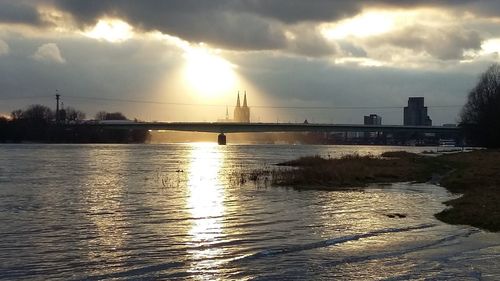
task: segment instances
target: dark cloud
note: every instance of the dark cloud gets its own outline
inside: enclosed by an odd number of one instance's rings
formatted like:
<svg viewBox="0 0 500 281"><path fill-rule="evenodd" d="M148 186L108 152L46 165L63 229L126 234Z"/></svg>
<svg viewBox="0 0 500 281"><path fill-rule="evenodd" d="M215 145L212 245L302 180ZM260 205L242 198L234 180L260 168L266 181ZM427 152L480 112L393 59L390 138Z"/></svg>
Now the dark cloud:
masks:
<svg viewBox="0 0 500 281"><path fill-rule="evenodd" d="M94 0L55 0L58 7L71 13L82 22L92 22L97 18L105 15L112 16L121 16L141 22L146 26L152 26L156 28L170 22L172 17L178 19L182 17L196 17L200 20L204 20L203 16L208 14L233 13L248 13L286 23L295 23L311 21L334 21L354 15L360 12L364 7L379 6L398 8L404 8L420 6L461 6L467 3L478 2L474 0L365 0L358 1L346 0L311 0L307 1L299 0L215 0L209 1L187 0L172 0L168 1L156 0L143 1L127 0L110 0L106 1Z"/></svg>
<svg viewBox="0 0 500 281"><path fill-rule="evenodd" d="M288 38L288 43L285 49L289 52L310 57L319 57L333 55L338 53L339 49L336 43L326 40L319 30L313 26L309 24L304 24L296 26L289 31L291 38Z"/></svg>
<svg viewBox="0 0 500 281"><path fill-rule="evenodd" d="M210 1L188 0L172 0L168 1L156 0L143 1L129 0L42 0L37 2L22 0L1 0L0 5L0 22L9 23L20 23L38 26L43 24L36 5L53 5L60 10L70 13L81 27L92 26L100 17L119 17L134 25L134 27L146 30L156 30L194 42L204 42L230 49L279 49L286 45L283 27L305 22L335 21L358 14L366 7L404 8L422 6L438 6L453 9L465 9L494 16L499 14L500 4L494 0L479 1L471 0L364 0L360 1L344 0L239 0L214 0Z"/></svg>
<svg viewBox="0 0 500 281"><path fill-rule="evenodd" d="M7 23L21 24L38 25L42 24L42 21L36 7L32 5L27 4L21 1L6 1L4 0L0 2L0 22Z"/></svg>
<svg viewBox="0 0 500 281"><path fill-rule="evenodd" d="M448 8L463 8L465 4L477 2L473 0L443 0L439 1L423 0L393 0L363 1L341 0L337 1L325 0L217 0L209 1L187 0L173 0L169 1L153 0L147 1L125 0L55 0L56 7L70 13L81 26L91 26L101 17L118 17L125 20L137 28L148 30L158 30L167 34L176 36L192 42L204 42L228 49L249 49L253 50L272 49L281 49L287 45L284 28L303 23L312 22L335 21L358 14L363 8L380 6L392 8L404 8L422 6L444 6ZM323 45L312 51L310 46L296 46L300 44L308 44L308 42L292 43L292 47L303 53L327 53L330 47ZM314 33L309 38L315 39ZM491 1L480 1L487 4Z"/></svg>
<svg viewBox="0 0 500 281"><path fill-rule="evenodd" d="M494 0L487 0L483 1L472 1L466 7L468 11L473 13L495 18L499 18L500 16L500 1Z"/></svg>
<svg viewBox="0 0 500 281"><path fill-rule="evenodd" d="M259 17L274 19L286 23L295 23L305 21L321 21L337 19L358 13L362 6L356 1L341 1L319 0L310 1L294 0L216 0L212 1L182 0L163 1L159 0L140 1L128 0L112 0L108 1L92 0L56 0L56 5L60 8L71 13L81 22L90 23L102 16L121 16L142 23L146 28L151 27L155 28L168 26L174 20L185 18L197 19L202 21L213 18L210 14L220 15L226 13L253 14ZM209 26L211 22L204 22Z"/></svg>
<svg viewBox="0 0 500 281"><path fill-rule="evenodd" d="M238 8L242 10L247 11L266 17L278 20L285 23L296 23L306 21L334 21L338 19L354 15L361 11L363 1L355 1L343 0L339 1L323 0L304 1L300 0L272 0L270 1L262 0L240 1Z"/></svg>
<svg viewBox="0 0 500 281"><path fill-rule="evenodd" d="M234 4L230 1L141 1L56 1L57 7L71 13L81 25L93 25L100 17L120 17L137 28L145 30L157 30L193 42L203 42L229 49L278 49L285 46L285 38L281 29L275 22L270 22L250 13L239 12L233 12Z"/></svg>

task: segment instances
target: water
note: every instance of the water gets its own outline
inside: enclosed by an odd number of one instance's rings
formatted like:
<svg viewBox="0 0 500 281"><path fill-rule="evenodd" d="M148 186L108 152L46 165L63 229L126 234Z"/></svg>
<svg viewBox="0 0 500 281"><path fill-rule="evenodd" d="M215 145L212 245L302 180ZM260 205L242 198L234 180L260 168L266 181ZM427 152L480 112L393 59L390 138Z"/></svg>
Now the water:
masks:
<svg viewBox="0 0 500 281"><path fill-rule="evenodd" d="M275 163L305 155L337 156L354 152L361 154L378 154L386 150L401 150L397 147L249 145L219 146L212 144L146 145L32 145L0 145L0 279L7 280L138 280L229 280L399 280L418 279L495 280L500 279L500 235L481 231L471 227L446 225L433 218L433 214L443 209L442 202L452 197L442 188L427 184L396 184L349 191L297 191L291 188L267 187L250 183L239 185L238 174L256 168L269 168ZM389 218L390 213L407 214L406 218ZM430 148L403 148L416 151Z"/></svg>

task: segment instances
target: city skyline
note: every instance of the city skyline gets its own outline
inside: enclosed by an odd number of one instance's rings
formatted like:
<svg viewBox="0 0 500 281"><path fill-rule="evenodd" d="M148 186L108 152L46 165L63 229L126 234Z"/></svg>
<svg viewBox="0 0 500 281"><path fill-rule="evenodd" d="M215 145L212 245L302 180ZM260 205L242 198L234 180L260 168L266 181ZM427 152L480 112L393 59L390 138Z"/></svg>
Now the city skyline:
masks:
<svg viewBox="0 0 500 281"><path fill-rule="evenodd" d="M500 48L500 35L498 27L500 5L493 1L441 1L437 3L426 1L405 1L401 4L387 1L318 1L313 3L273 1L214 1L209 4L192 1L151 2L121 1L15 1L5 0L0 2L0 113L4 114L32 103L39 103L53 107L56 88L60 93L65 105L77 108L92 116L99 110L120 111L129 117L145 120L184 121L214 121L224 117L226 105L232 106L237 89L245 89L252 94L252 121L305 121L331 123L362 123L364 114L378 114L389 124L402 124L403 109L409 96L423 96L434 124L454 123L468 92L476 83L479 75L490 64L497 61ZM319 109L315 107L330 107L335 109Z"/></svg>

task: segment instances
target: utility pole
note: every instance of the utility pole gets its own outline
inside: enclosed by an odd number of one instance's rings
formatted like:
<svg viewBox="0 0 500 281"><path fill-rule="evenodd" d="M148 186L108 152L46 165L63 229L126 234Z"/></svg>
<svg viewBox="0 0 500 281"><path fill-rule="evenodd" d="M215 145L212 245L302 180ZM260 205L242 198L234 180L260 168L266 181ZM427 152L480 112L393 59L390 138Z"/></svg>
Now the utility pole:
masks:
<svg viewBox="0 0 500 281"><path fill-rule="evenodd" d="M60 114L59 110L60 94L58 92L57 88L56 90L56 124L59 124Z"/></svg>

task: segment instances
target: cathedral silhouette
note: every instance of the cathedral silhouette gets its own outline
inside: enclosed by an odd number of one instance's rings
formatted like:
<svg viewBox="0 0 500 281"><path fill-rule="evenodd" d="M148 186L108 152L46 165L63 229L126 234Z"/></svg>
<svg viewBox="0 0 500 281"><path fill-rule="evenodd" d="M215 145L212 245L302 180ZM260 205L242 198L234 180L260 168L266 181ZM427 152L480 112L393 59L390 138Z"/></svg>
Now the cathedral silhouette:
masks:
<svg viewBox="0 0 500 281"><path fill-rule="evenodd" d="M246 123L250 123L250 109L247 104L247 101L246 92L245 90L244 95L243 106L240 105L240 95L238 91L238 93L236 106L234 110L234 114L233 119L234 122Z"/></svg>

